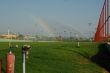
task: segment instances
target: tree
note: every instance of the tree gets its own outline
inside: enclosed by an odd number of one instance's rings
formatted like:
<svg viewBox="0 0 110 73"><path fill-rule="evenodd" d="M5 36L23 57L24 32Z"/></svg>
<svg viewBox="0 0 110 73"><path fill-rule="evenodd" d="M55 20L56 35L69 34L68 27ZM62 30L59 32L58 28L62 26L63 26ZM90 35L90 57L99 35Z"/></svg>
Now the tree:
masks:
<svg viewBox="0 0 110 73"><path fill-rule="evenodd" d="M24 35L20 34L18 35L18 39L22 40L23 38L24 40Z"/></svg>

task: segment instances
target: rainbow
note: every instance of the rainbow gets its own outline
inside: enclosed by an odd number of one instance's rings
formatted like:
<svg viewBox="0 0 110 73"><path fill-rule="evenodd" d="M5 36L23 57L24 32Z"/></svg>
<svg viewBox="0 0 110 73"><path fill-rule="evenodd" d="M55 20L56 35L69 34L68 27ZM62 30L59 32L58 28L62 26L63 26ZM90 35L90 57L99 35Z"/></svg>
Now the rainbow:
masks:
<svg viewBox="0 0 110 73"><path fill-rule="evenodd" d="M41 26L44 31L45 31L48 36L55 37L56 36L55 32L56 34L56 31L50 27L47 21L40 17L36 17L35 20L36 23Z"/></svg>

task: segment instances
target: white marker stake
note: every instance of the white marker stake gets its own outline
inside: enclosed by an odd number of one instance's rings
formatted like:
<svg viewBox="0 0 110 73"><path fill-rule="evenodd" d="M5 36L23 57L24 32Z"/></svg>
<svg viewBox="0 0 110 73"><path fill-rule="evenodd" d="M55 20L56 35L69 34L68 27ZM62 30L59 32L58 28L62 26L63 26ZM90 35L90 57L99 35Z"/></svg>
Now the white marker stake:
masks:
<svg viewBox="0 0 110 73"><path fill-rule="evenodd" d="M27 72L25 70L26 67L25 66L25 52L23 52L23 73Z"/></svg>
<svg viewBox="0 0 110 73"><path fill-rule="evenodd" d="M79 43L79 41L77 46L79 47L80 46Z"/></svg>

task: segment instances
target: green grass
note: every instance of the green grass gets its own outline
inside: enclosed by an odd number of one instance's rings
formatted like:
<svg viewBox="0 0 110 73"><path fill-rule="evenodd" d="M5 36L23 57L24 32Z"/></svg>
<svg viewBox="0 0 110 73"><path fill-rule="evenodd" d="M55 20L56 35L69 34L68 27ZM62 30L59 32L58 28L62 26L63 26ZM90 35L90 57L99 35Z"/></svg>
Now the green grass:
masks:
<svg viewBox="0 0 110 73"><path fill-rule="evenodd" d="M38 43L12 43L13 45L18 44L19 46L19 48L13 48L13 52L16 56L15 69L15 73L22 73L22 61L21 46L24 44L29 44L33 47L32 48L29 53L29 59L27 59L26 64L26 73L104 73L104 70L99 66L94 63L90 60L92 56L93 56L97 53L99 49L96 47L98 47L98 43L80 43L80 47L78 49L77 47L77 43L69 42L53 42L47 43L49 42L42 43L44 42L40 43L42 42ZM8 43L0 43L0 57L2 58L3 66L3 73L6 73L6 56L8 52Z"/></svg>

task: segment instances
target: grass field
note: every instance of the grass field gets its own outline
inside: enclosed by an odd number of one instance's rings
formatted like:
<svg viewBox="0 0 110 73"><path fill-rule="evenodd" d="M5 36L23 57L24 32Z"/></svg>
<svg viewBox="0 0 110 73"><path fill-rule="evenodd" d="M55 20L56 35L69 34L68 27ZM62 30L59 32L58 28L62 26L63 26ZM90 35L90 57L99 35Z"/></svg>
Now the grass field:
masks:
<svg viewBox="0 0 110 73"><path fill-rule="evenodd" d="M98 45L100 44L96 43L80 43L80 47L78 49L77 44L78 43L72 42L41 42L37 42L35 43L12 43L12 45L19 45L19 48L13 48L13 52L16 56L15 69L15 73L22 73L22 59L21 48L23 44L29 44L33 47L32 48L29 53L29 59L27 59L26 64L26 73L107 73L107 71L105 69L91 61L91 58L98 53L99 50ZM2 58L3 64L3 73L6 73L6 56L8 52L8 43L3 42L5 43L0 43L0 57Z"/></svg>

